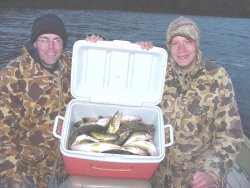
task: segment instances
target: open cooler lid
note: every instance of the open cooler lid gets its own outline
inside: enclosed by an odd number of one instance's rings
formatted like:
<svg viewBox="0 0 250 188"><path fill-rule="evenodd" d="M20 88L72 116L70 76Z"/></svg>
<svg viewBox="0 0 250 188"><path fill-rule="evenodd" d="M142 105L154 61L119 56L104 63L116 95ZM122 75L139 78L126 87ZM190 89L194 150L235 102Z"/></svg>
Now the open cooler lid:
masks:
<svg viewBox="0 0 250 188"><path fill-rule="evenodd" d="M130 105L134 106L153 105L157 105L161 100L163 92L165 76L166 72L167 60L168 55L166 49L155 47L149 50L143 50L139 45L125 41L99 41L95 43L93 42L83 40L79 40L74 43L73 49L71 83L71 90L73 97L91 102L109 104Z"/></svg>

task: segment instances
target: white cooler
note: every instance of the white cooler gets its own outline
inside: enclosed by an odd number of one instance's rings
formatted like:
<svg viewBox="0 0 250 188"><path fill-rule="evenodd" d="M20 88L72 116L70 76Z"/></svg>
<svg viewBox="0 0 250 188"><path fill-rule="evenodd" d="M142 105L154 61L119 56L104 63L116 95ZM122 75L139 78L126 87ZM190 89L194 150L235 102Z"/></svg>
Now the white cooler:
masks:
<svg viewBox="0 0 250 188"><path fill-rule="evenodd" d="M161 101L164 85L168 54L163 48L155 47L149 50L145 50L141 49L140 45L134 44L127 41L99 41L95 43L82 40L78 40L73 46L71 91L74 98L67 106L65 117L57 116L54 124L53 135L61 140L60 148L68 173L72 175L82 175L100 177L125 178L138 179L150 179L158 166L165 156L165 147L170 147L173 143L173 130L171 125L164 125L162 110L156 105ZM157 149L157 156L144 156L86 152L74 151L67 148L69 136L75 128L74 123L84 117L107 116L113 116L117 110L126 115L141 116L143 122L149 124L153 124L155 129L153 141ZM170 129L170 142L165 144L165 133L164 128ZM57 134L58 122L62 118L63 124L61 134Z"/></svg>

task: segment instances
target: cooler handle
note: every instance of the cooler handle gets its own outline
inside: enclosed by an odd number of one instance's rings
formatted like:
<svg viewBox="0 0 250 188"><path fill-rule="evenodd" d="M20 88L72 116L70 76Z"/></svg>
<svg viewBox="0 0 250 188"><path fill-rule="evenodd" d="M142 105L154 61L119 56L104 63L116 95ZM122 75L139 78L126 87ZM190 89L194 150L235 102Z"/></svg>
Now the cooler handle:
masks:
<svg viewBox="0 0 250 188"><path fill-rule="evenodd" d="M167 128L171 129L170 130L170 142L166 144L165 143L165 147L167 147L171 146L174 142L173 129L172 125L168 124L166 124L165 126L164 124L164 129Z"/></svg>
<svg viewBox="0 0 250 188"><path fill-rule="evenodd" d="M61 139L61 135L60 136L57 132L58 130L58 126L59 120L60 120L64 121L64 117L63 117L59 115L57 116L56 116L53 128L53 136L59 139ZM59 127L60 130L59 130L61 134L61 129L63 127Z"/></svg>
<svg viewBox="0 0 250 188"><path fill-rule="evenodd" d="M110 167L106 166L108 167L96 165L91 165L91 168L97 170L112 171L118 171L116 172L121 171L119 172L124 171L132 171L135 169L133 167L115 168Z"/></svg>

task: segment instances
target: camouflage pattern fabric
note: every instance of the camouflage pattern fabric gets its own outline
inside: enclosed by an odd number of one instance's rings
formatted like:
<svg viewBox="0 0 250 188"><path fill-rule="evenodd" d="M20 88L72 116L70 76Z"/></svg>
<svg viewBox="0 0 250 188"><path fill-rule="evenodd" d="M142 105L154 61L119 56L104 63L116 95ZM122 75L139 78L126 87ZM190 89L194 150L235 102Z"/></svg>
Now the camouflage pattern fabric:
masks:
<svg viewBox="0 0 250 188"><path fill-rule="evenodd" d="M189 74L183 74L178 68L171 58L170 59L167 70L163 99L160 105L163 111L165 124L169 123L173 125L174 129L174 144L170 147L166 149L166 155L164 160L160 165L152 179L152 187L159 188L187 188L192 177L196 171L203 171L211 174L216 181L213 187L226 187L226 173L233 165L243 141L243 135L241 122L232 83L226 71L222 68L211 62L205 61L202 57L200 50L197 56L198 61L194 69ZM169 134L166 128L166 140Z"/></svg>
<svg viewBox="0 0 250 188"><path fill-rule="evenodd" d="M60 155L59 146L60 141L52 136L53 123L55 118L60 112L63 116L67 105L71 99L70 88L71 56L71 52L64 52L61 57L59 69L52 74L47 71L34 61L24 47L22 55L10 62L0 73L0 125L0 186L5 184L10 186L16 184L20 186L24 179L40 187L46 187L48 182L54 171L57 178L58 182L62 182L67 176L64 166L62 156Z"/></svg>

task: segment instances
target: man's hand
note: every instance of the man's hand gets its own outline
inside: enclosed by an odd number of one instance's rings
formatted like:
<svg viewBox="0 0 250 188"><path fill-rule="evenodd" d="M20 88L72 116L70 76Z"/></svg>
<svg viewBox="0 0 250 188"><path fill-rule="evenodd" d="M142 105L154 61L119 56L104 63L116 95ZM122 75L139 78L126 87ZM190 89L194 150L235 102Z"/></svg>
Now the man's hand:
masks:
<svg viewBox="0 0 250 188"><path fill-rule="evenodd" d="M142 49L144 49L148 50L152 48L153 48L153 43L150 41L139 41L141 42L136 42L136 44L140 45Z"/></svg>
<svg viewBox="0 0 250 188"><path fill-rule="evenodd" d="M214 179L213 179L212 175L209 174L209 173L197 171L194 175L190 183L190 187L193 188L212 188L214 183Z"/></svg>
<svg viewBox="0 0 250 188"><path fill-rule="evenodd" d="M88 34L84 37L82 38L87 41L94 42L94 43L98 41L102 41L106 40L106 38L100 35L94 34Z"/></svg>

